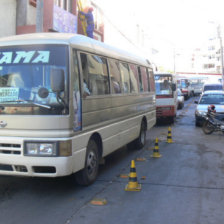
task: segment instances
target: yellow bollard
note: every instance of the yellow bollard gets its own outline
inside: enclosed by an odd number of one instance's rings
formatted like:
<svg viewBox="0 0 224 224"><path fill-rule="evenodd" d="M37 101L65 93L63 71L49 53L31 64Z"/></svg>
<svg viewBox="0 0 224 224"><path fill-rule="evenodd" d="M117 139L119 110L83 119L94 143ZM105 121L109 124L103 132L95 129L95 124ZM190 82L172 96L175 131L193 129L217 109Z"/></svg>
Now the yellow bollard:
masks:
<svg viewBox="0 0 224 224"><path fill-rule="evenodd" d="M167 143L173 143L171 131L171 127L169 127L168 130Z"/></svg>
<svg viewBox="0 0 224 224"><path fill-rule="evenodd" d="M135 161L133 160L132 159L131 164L129 177L129 181L125 188L125 191L140 191L141 189L141 184L138 184L137 179L137 177L135 165Z"/></svg>
<svg viewBox="0 0 224 224"><path fill-rule="evenodd" d="M159 152L158 138L156 138L155 142L155 146L153 150L153 155L152 153L151 157L156 158L160 158L162 156Z"/></svg>

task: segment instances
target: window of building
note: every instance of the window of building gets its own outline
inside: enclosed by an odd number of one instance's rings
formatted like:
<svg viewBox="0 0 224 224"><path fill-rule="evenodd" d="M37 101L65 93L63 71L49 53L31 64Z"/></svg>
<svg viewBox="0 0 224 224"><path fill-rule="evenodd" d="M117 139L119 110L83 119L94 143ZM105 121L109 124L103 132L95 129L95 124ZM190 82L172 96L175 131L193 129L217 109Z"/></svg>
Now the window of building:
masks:
<svg viewBox="0 0 224 224"><path fill-rule="evenodd" d="M204 67L205 69L214 68L215 66L215 64L205 64Z"/></svg>
<svg viewBox="0 0 224 224"><path fill-rule="evenodd" d="M69 12L71 12L72 6L71 7L72 1L73 0L54 0L54 4Z"/></svg>
<svg viewBox="0 0 224 224"><path fill-rule="evenodd" d="M109 71L110 71L111 87L111 93L114 94L120 94L121 92L121 78L119 66L119 62L112 59L108 59Z"/></svg>
<svg viewBox="0 0 224 224"><path fill-rule="evenodd" d="M96 5L92 3L92 7L94 8L93 14L94 18L94 21L95 29L99 31L103 31L101 30L103 26L103 17L102 12Z"/></svg>

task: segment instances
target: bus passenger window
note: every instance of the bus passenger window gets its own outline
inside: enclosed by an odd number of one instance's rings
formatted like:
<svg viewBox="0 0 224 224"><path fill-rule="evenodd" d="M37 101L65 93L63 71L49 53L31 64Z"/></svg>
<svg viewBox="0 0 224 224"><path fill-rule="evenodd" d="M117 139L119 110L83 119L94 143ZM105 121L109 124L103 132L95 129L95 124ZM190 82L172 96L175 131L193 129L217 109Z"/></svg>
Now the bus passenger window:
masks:
<svg viewBox="0 0 224 224"><path fill-rule="evenodd" d="M149 77L149 90L151 91L155 91L155 82L153 72L151 69L147 69Z"/></svg>
<svg viewBox="0 0 224 224"><path fill-rule="evenodd" d="M126 93L130 93L130 77L129 73L128 64L124 63L120 63L120 67L121 73L122 82L123 92Z"/></svg>
<svg viewBox="0 0 224 224"><path fill-rule="evenodd" d="M92 95L100 95L109 94L109 81L107 65L106 59L102 57L95 55L88 55L88 61L89 79L89 85L90 91Z"/></svg>
<svg viewBox="0 0 224 224"><path fill-rule="evenodd" d="M139 66L138 68L138 72L139 84L139 92L143 92L143 83L141 74L141 70Z"/></svg>
<svg viewBox="0 0 224 224"><path fill-rule="evenodd" d="M109 68L111 81L111 90L112 94L120 94L121 92L121 78L120 74L119 63L117 61L110 59L108 59Z"/></svg>
<svg viewBox="0 0 224 224"><path fill-rule="evenodd" d="M81 104L80 93L79 80L78 63L77 55L75 50L73 50L73 67L74 69L72 73L73 79L73 109L74 113L73 126L73 130L76 131L81 130L82 121L81 120Z"/></svg>
<svg viewBox="0 0 224 224"><path fill-rule="evenodd" d="M150 78L150 72L149 68L146 69L147 75L148 89L149 93L151 91Z"/></svg>
<svg viewBox="0 0 224 224"><path fill-rule="evenodd" d="M138 73L137 66L136 66L132 64L129 65L130 69L130 82L131 80L130 85L131 93L138 93L139 89L138 86L139 88L138 79Z"/></svg>
<svg viewBox="0 0 224 224"><path fill-rule="evenodd" d="M144 67L140 67L141 71L141 77L143 86L143 90L144 92L148 92L149 91L148 88L148 77L146 72L146 68Z"/></svg>
<svg viewBox="0 0 224 224"><path fill-rule="evenodd" d="M88 86L88 70L87 55L82 53L80 54L81 60L82 69L83 83L83 97L89 96L90 94L90 92Z"/></svg>

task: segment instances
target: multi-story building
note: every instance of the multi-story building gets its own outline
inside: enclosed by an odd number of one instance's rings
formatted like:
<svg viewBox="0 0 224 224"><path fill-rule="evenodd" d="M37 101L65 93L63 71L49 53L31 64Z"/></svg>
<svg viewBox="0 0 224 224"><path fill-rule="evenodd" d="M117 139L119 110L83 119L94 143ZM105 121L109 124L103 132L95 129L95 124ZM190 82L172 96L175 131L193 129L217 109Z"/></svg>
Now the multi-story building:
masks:
<svg viewBox="0 0 224 224"><path fill-rule="evenodd" d="M36 32L36 26L37 0L1 0L0 14L0 18L2 22L0 24L0 37L14 35L18 34L31 33ZM82 24L78 16L77 0L43 0L43 32L63 32L76 33L83 34ZM95 22L94 38L99 40L104 41L104 27L100 10L92 1L88 1L89 6L94 7L94 24Z"/></svg>
<svg viewBox="0 0 224 224"><path fill-rule="evenodd" d="M155 54L152 52L159 52L151 47L153 45L148 45L147 36L143 31L143 27L138 24L135 17L130 15L134 12L127 12L126 17L129 23L133 23L133 26L127 26L127 21L121 20L113 14L106 15L100 7L98 1L94 0L80 0L85 11L90 6L94 8L93 12L95 28L94 31L94 38L111 45L117 46L125 50L135 52L133 53L141 54L146 57L150 58L150 62ZM1 22L0 25L0 37L36 32L37 28L36 23L38 10L37 5L38 0L1 0L0 15ZM81 21L79 17L78 6L78 0L42 0L43 4L43 32L64 32L84 34Z"/></svg>
<svg viewBox="0 0 224 224"><path fill-rule="evenodd" d="M221 73L221 65L220 42L219 38L216 37L214 38L209 39L208 44L207 50L205 51L203 56L204 60L203 65L203 70L209 73Z"/></svg>

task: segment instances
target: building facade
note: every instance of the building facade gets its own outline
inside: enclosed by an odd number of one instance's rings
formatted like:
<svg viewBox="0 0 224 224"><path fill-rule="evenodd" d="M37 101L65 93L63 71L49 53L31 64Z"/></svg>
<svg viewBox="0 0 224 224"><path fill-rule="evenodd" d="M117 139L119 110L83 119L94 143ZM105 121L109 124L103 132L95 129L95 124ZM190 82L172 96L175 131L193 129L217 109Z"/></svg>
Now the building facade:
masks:
<svg viewBox="0 0 224 224"><path fill-rule="evenodd" d="M0 37L8 36L17 34L16 33L16 18L17 14L16 11L17 1L15 0L1 0L0 15L0 19L1 23L0 24Z"/></svg>
<svg viewBox="0 0 224 224"><path fill-rule="evenodd" d="M37 0L1 0L0 17L2 22L0 25L0 37L14 35L19 34L32 33L36 32L37 3ZM80 20L78 14L77 0L43 0L43 32L60 32L73 33L84 34L82 25ZM95 22L94 38L101 41L104 41L104 26L100 11L96 4L95 4L88 0L88 6L94 7L94 24Z"/></svg>
<svg viewBox="0 0 224 224"><path fill-rule="evenodd" d="M207 49L205 51L203 56L204 56L203 70L208 72L209 73L222 73L221 68L221 57L220 42L219 38L216 37L209 40Z"/></svg>

